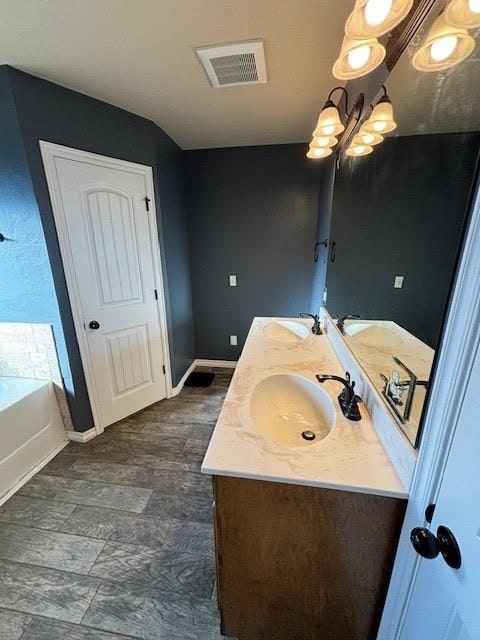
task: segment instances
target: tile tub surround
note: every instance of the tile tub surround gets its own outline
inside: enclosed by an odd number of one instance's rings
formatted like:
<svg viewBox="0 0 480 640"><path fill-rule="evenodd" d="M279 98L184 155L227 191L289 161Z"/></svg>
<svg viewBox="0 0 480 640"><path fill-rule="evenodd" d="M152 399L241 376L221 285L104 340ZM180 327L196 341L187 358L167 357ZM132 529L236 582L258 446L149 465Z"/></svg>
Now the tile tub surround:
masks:
<svg viewBox="0 0 480 640"><path fill-rule="evenodd" d="M48 324L32 323L10 323L0 322L0 376L7 376L47 380L52 380L63 421L66 431L72 431L73 427L68 406L59 363L52 326Z"/></svg>
<svg viewBox="0 0 480 640"><path fill-rule="evenodd" d="M254 318L243 352L236 369L202 466L202 472L213 475L223 475L352 491L404 498L408 496L406 488L399 478L380 441L365 407L361 405L362 418L360 422L347 421L338 407L337 397L341 389L338 383L332 381L324 383L323 388L330 396L336 409L336 420L333 430L326 438L310 446L290 447L277 444L262 437L250 416L250 397L257 383L267 376L282 373L299 375L317 384L315 375L320 373L340 375L344 373L326 335L318 336L311 334L304 342L280 343L264 337L263 328L269 322L287 318ZM311 327L311 321L305 320L305 325ZM287 319L298 322L297 318Z"/></svg>
<svg viewBox="0 0 480 640"><path fill-rule="evenodd" d="M210 388L186 388L172 400L162 401L131 418L111 426L101 435L85 444L71 443L0 508L0 640L119 640L124 639L221 640L218 611L214 595L215 566L213 555L212 502L211 479L200 474L200 466L231 377L231 371L219 370Z"/></svg>

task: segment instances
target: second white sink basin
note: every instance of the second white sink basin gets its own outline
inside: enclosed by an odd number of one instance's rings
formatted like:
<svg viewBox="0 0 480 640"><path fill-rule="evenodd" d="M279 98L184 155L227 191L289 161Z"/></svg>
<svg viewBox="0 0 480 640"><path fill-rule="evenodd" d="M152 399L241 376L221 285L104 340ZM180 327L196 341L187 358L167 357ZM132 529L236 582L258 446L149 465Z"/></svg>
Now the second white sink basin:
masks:
<svg viewBox="0 0 480 640"><path fill-rule="evenodd" d="M292 321L273 321L268 323L263 327L263 332L265 336L273 340L281 342L300 342L306 339L310 333L309 329L301 323Z"/></svg>
<svg viewBox="0 0 480 640"><path fill-rule="evenodd" d="M335 423L335 409L332 401L327 393L315 383L299 376L288 374L276 374L263 379L256 386L252 394L250 405L250 412L255 425L264 437L280 444L288 446L306 446L317 443L323 439L329 434Z"/></svg>
<svg viewBox="0 0 480 640"><path fill-rule="evenodd" d="M381 350L389 350L399 348L403 343L402 338L392 329L383 325L363 323L358 322L356 323L346 324L344 328L346 335L350 337L356 342L368 347L374 347Z"/></svg>

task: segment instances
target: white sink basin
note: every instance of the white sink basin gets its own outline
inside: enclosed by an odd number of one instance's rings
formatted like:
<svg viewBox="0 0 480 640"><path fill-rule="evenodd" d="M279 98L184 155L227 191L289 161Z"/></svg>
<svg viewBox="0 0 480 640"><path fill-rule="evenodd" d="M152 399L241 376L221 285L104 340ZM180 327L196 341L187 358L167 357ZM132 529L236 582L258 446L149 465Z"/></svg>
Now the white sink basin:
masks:
<svg viewBox="0 0 480 640"><path fill-rule="evenodd" d="M265 336L273 340L281 342L300 342L306 339L309 335L310 331L307 327L300 323L291 321L273 321L266 324L263 329L263 332Z"/></svg>
<svg viewBox="0 0 480 640"><path fill-rule="evenodd" d="M353 322L345 325L344 330L346 335L351 337L353 341L368 347L374 347L381 350L391 350L400 347L403 343L402 338L392 329L383 325Z"/></svg>
<svg viewBox="0 0 480 640"><path fill-rule="evenodd" d="M277 443L288 446L306 446L318 443L329 434L335 423L335 409L332 401L327 393L315 383L299 376L288 374L276 374L263 379L255 386L250 403L250 413L256 427L264 437ZM306 432L314 435L314 439L306 439L301 435Z"/></svg>

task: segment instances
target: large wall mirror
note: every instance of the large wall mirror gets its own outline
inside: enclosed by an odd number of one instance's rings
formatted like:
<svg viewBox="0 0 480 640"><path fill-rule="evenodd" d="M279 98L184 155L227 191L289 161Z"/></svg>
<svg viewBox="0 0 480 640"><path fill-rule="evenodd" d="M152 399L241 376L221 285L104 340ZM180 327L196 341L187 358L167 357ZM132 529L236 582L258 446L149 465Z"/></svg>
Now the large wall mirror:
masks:
<svg viewBox="0 0 480 640"><path fill-rule="evenodd" d="M336 173L332 209L331 244L326 285L326 307L331 316L337 318L338 329L412 444L418 446L422 414L430 382L435 353L438 347L450 289L466 223L470 193L474 183L480 139L480 29L469 31L476 41L474 52L462 62L443 71L424 72L414 69L412 59L439 13L440 5L432 14L406 50L387 80L387 89L393 104L395 119L398 125L370 155L354 158L343 157Z"/></svg>

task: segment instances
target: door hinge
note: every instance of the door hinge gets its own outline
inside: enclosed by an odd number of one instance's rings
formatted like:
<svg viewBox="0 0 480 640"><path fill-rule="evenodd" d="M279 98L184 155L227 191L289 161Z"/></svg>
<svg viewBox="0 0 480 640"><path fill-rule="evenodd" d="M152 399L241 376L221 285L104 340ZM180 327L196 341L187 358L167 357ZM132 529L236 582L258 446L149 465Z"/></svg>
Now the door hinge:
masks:
<svg viewBox="0 0 480 640"><path fill-rule="evenodd" d="M163 374L166 374L166 369L165 365L162 365Z"/></svg>
<svg viewBox="0 0 480 640"><path fill-rule="evenodd" d="M151 200L147 195L144 199L147 212L151 211L150 210L149 204L151 201Z"/></svg>
<svg viewBox="0 0 480 640"><path fill-rule="evenodd" d="M154 289L154 295L156 300L158 300L158 294L157 289Z"/></svg>

